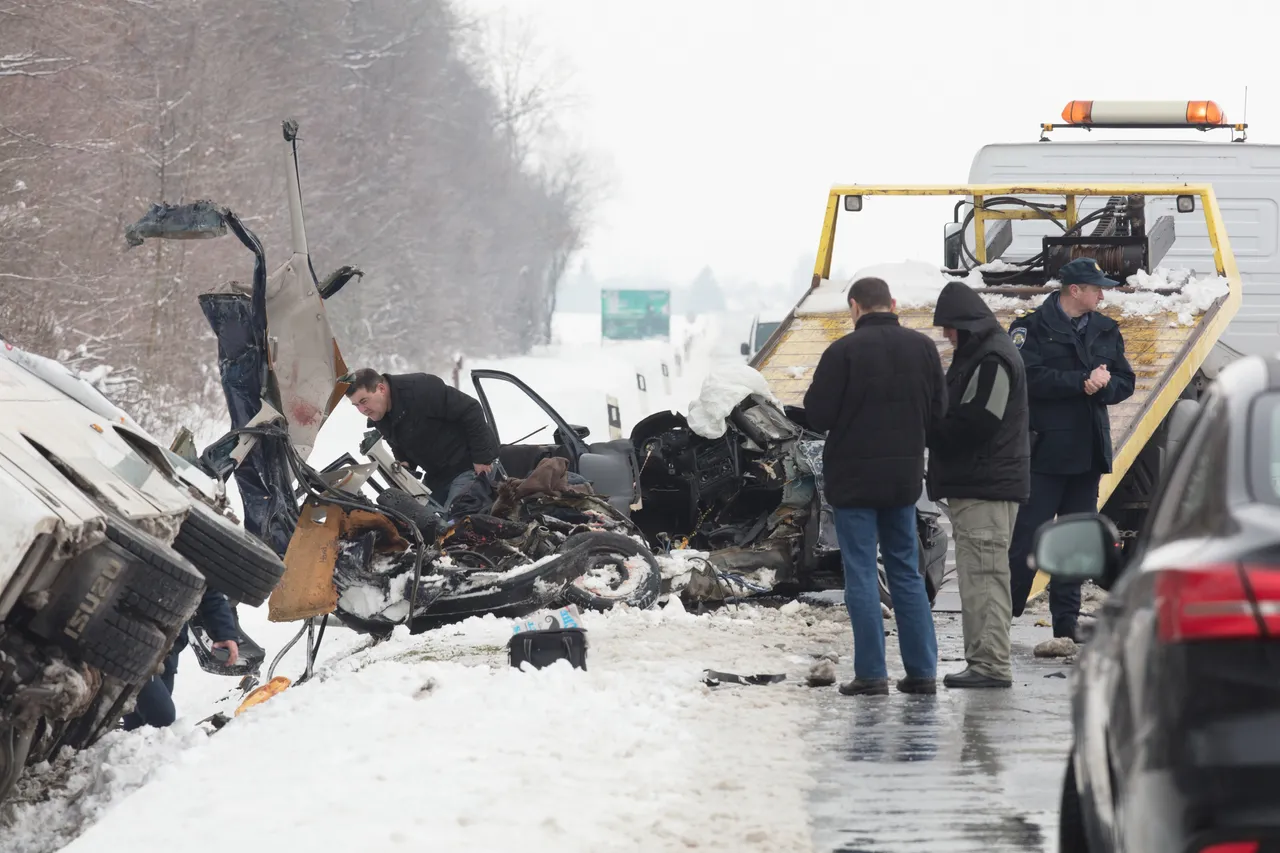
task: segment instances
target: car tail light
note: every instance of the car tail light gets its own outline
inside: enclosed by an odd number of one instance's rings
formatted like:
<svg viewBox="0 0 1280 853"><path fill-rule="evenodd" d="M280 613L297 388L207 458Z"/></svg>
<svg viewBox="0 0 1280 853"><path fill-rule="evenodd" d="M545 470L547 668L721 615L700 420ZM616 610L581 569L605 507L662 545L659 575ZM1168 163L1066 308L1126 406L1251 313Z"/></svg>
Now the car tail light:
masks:
<svg viewBox="0 0 1280 853"><path fill-rule="evenodd" d="M1200 853L1255 853L1259 850L1260 844L1258 841L1233 841L1213 844L1207 847L1201 848Z"/></svg>
<svg viewBox="0 0 1280 853"><path fill-rule="evenodd" d="M1160 572L1156 585L1156 604L1158 616L1158 635L1162 642L1258 637L1280 631L1280 574L1264 567L1225 564Z"/></svg>

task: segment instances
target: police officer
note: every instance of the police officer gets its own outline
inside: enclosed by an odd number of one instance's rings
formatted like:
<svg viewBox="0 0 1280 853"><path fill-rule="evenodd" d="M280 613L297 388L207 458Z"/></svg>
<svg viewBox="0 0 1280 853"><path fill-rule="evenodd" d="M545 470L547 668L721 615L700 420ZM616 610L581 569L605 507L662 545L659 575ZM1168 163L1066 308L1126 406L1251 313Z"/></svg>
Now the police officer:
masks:
<svg viewBox="0 0 1280 853"><path fill-rule="evenodd" d="M1009 333L1024 362L1030 411L1031 449L1031 484L1029 501L1018 512L1009 551L1013 616L1021 616L1036 573L1027 564L1035 530L1058 515L1096 511L1100 477L1111 471L1113 454L1108 409L1133 395L1135 376L1125 356L1123 339L1117 323L1096 310L1106 289L1119 283L1106 277L1094 258L1077 258L1064 265L1057 276L1062 286L1031 313L1012 322ZM1080 583L1054 579L1049 590L1054 637L1075 638L1080 606Z"/></svg>

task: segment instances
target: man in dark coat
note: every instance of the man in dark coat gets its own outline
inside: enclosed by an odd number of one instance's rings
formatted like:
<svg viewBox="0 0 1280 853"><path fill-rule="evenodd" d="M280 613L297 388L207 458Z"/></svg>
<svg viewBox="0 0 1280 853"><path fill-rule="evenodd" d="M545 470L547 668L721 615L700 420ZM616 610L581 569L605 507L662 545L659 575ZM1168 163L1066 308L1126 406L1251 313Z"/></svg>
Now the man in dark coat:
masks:
<svg viewBox="0 0 1280 853"><path fill-rule="evenodd" d="M189 626L184 623L174 645L164 662L164 672L152 677L141 689L135 701L135 710L124 716L121 728L133 730L145 725L163 729L176 721L176 707L172 696L180 654L189 644ZM234 665L239 659L238 643L240 639L229 601L222 593L206 589L197 610L201 623L214 641L213 647L228 649L227 665Z"/></svg>
<svg viewBox="0 0 1280 853"><path fill-rule="evenodd" d="M1021 616L1036 573L1027 564L1035 530L1058 515L1096 511L1101 476L1112 471L1112 446L1108 408L1126 400L1134 393L1135 377L1126 357L1123 337L1116 322L1095 310L1103 299L1103 289L1119 285L1105 276L1092 258L1076 258L1062 267L1058 275L1061 287L1031 313L1011 323L1010 335L1024 362L1030 403L1031 473L1030 500L1018 513L1009 554L1012 577L1013 615ZM1049 588L1054 637L1075 638L1080 607L1080 583L1054 579Z"/></svg>
<svg viewBox="0 0 1280 853"><path fill-rule="evenodd" d="M933 318L955 350L946 375L948 398L947 415L930 439L928 489L933 500L947 499L954 540L967 668L943 678L948 687L1007 688L1012 685L1010 632L1011 600L1008 552L1019 504L1026 501L1030 490L1030 457L1027 390L1023 363L1015 346L983 299L963 282L953 280L941 290Z"/></svg>
<svg viewBox="0 0 1280 853"><path fill-rule="evenodd" d="M918 561L918 541L915 506L923 487L925 438L945 411L944 378L936 345L929 337L900 325L888 284L875 277L855 280L847 295L856 330L830 345L822 355L804 400L806 416L813 429L827 432L823 458L824 494L834 511L845 576L845 600L854 633L854 680L839 688L844 695L882 695L888 693L883 620L878 589L877 540L884 562L898 628L898 642L907 676L896 683L902 693L932 693L936 691L937 644L932 615Z"/></svg>
<svg viewBox="0 0 1280 853"><path fill-rule="evenodd" d="M368 425L377 428L390 446L397 461L420 468L425 472L424 483L445 509L481 474L489 474L498 455L498 441L487 422L482 408L476 399L446 384L439 376L423 373L383 375L369 368L362 368L348 375L349 387L345 393L357 409L368 418Z"/></svg>

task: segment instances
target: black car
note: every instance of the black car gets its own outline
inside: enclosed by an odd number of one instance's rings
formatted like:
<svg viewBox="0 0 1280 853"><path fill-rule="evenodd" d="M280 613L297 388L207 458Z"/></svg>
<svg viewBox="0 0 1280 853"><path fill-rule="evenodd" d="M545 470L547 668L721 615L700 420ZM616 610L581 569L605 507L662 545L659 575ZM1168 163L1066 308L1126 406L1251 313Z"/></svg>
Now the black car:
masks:
<svg viewBox="0 0 1280 853"><path fill-rule="evenodd" d="M1054 577L1097 580L1109 593L1076 664L1072 688L1073 742L1064 778L1059 849L1065 853L1112 851L1178 853L1269 853L1280 850L1280 359L1250 356L1227 367L1203 399L1166 471L1137 542L1123 555L1111 521L1093 514L1064 517L1038 530L1034 557L1037 567Z"/></svg>

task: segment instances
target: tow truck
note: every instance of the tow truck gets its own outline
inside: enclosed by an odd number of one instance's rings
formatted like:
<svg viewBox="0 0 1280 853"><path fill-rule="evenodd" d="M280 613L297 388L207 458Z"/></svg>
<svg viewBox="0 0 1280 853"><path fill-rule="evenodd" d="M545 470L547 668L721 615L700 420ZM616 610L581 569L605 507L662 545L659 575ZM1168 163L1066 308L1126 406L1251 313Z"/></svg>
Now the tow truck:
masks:
<svg viewBox="0 0 1280 853"><path fill-rule="evenodd" d="M1115 454L1113 472L1102 479L1098 506L1126 530L1139 529L1166 454L1195 414L1204 365L1241 306L1243 287L1220 205L1210 183L1074 183L1033 181L1022 183L941 185L834 185L828 191L811 286L751 361L783 404L799 407L826 346L853 330L845 296L849 281L831 281L838 220L849 219L854 252L865 259L867 246L883 244L873 236L866 245L858 242L859 227L891 206L887 199L955 199L955 221L944 228L943 262L872 266L854 275L881 274L896 293L901 323L936 340L945 367L952 353L933 321L935 295L948 280L962 278L984 296L1006 330L1013 319L1034 309L1058 285L1053 275L1074 257L1096 257L1106 275L1123 283L1100 310L1119 322L1137 382L1133 397L1109 410ZM1162 265L1206 240L1211 268L1166 272ZM1009 249L1029 245L1039 249L1021 259ZM1048 578L1040 574L1029 597L1043 592Z"/></svg>

